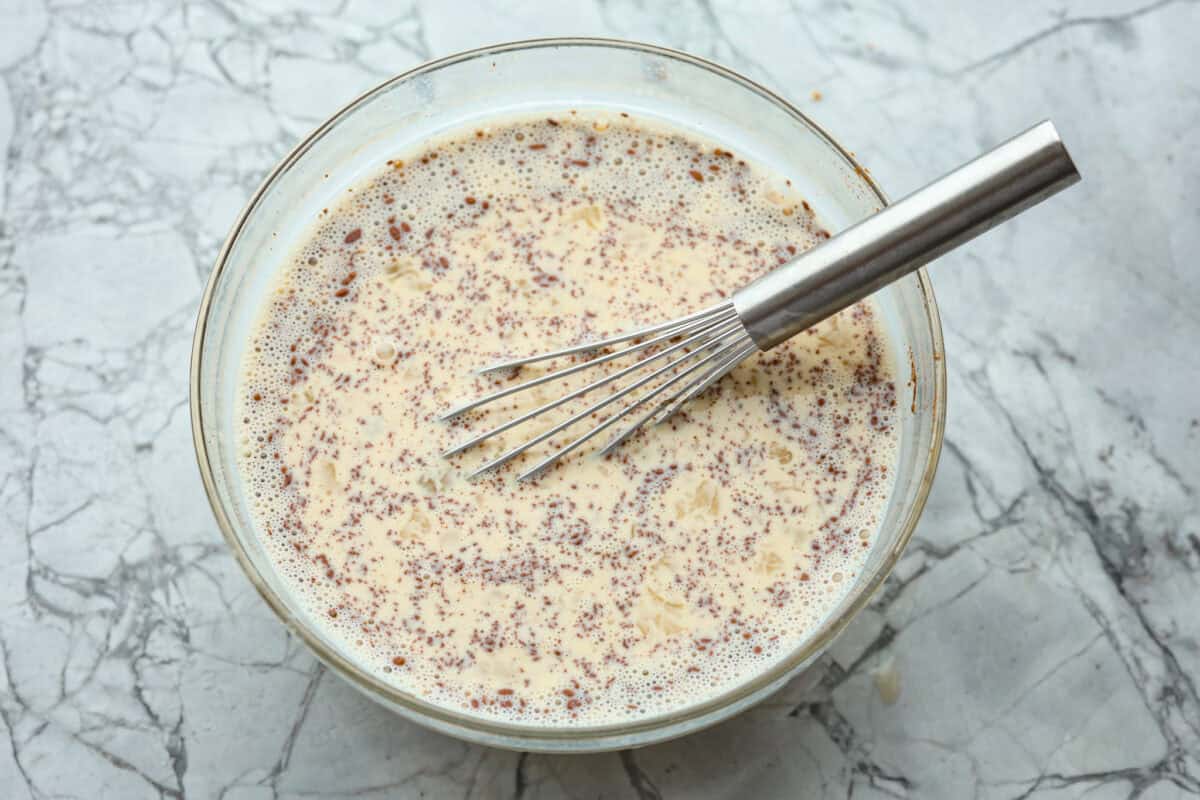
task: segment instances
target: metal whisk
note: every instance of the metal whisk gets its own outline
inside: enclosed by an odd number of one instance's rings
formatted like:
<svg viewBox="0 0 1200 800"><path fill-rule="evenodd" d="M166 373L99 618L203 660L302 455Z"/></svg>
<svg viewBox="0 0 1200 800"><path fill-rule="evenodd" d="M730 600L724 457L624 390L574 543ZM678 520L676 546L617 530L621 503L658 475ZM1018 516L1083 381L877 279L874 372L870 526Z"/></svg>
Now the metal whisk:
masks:
<svg viewBox="0 0 1200 800"><path fill-rule="evenodd" d="M652 420L663 421L755 352L773 347L1078 181L1079 175L1053 124L1046 120L743 287L728 301L677 319L608 338L484 367L482 374L632 343L628 346L497 391L449 410L441 418L447 420L505 397L650 349L638 360L450 448L442 456L452 456L586 394L630 376L632 381L536 436L486 462L469 476L475 477L500 466L577 423L617 403L649 384L653 387L522 473L517 480L529 479L608 428L636 413L636 417L599 449L600 456L611 451Z"/></svg>

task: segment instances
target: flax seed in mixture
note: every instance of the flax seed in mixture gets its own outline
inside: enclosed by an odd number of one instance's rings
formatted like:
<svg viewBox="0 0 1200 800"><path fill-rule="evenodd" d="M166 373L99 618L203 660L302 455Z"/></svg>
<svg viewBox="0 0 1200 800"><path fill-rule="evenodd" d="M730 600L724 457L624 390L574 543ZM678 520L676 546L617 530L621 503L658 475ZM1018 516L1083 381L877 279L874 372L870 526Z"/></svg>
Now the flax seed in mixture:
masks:
<svg viewBox="0 0 1200 800"><path fill-rule="evenodd" d="M468 483L470 469L583 407L571 404L448 461L438 454L447 447L595 377L540 387L446 424L437 416L455 403L539 373L528 366L517 376L473 376L472 369L496 360L586 341L710 306L829 234L787 181L694 134L627 117L565 111L548 116L502 119L401 152L318 216L279 275L246 350L240 393L242 473L253 498L258 534L300 604L351 659L401 689L452 709L536 725L589 725L624 721L700 702L753 678L800 645L844 595L862 568L888 501L898 440L895 371L891 346L875 306L863 302L768 353L756 355L662 426L641 432L606 459L585 446L533 482L517 484L516 472L583 431L574 427L495 474Z"/></svg>

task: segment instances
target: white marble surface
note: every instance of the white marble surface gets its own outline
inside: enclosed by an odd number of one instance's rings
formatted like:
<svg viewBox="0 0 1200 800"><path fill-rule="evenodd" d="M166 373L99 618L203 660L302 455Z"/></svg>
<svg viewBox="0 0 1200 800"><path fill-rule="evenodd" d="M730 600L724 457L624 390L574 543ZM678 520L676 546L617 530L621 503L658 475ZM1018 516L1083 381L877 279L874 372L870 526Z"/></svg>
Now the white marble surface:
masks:
<svg viewBox="0 0 1200 800"><path fill-rule="evenodd" d="M0 798L281 797L911 797L1166 798L1200 794L1200 269L1200 54L1200 4L1107 0L1067 3L790 2L751 7L735 0L672 4L627 0L485 4L188 0L184 2L0 0L0 498ZM422 59L493 41L572 32L661 42L720 60L786 93L857 152L895 195L1034 120L1054 117L1086 176L1080 187L937 265L933 275L945 321L951 391L946 452L919 534L885 592L837 645L834 665L814 691L791 690L718 729L637 752L561 759L481 749L425 732L360 699L283 632L228 555L203 498L191 451L186 406L187 351L200 289L235 213L274 160L344 100ZM899 697L885 703L880 677L899 677Z"/></svg>

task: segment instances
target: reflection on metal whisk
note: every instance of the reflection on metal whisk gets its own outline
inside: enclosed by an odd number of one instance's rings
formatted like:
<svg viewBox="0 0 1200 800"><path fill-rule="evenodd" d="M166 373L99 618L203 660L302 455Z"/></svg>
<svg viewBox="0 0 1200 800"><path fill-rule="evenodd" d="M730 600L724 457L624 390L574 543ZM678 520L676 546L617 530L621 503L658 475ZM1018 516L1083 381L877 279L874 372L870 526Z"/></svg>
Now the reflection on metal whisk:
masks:
<svg viewBox="0 0 1200 800"><path fill-rule="evenodd" d="M650 349L639 360L450 448L443 455L449 457L622 378L645 372L627 385L475 469L471 478L496 468L581 421L629 397L644 387L652 387L519 475L518 480L527 480L634 412L642 412L597 452L607 454L652 420L665 420L756 351L769 349L1078 181L1080 177L1053 124L1043 122L741 288L730 300L687 316L602 340L488 366L482 373L511 369L536 362L606 349L626 341L635 343L490 394L444 413L444 421L505 397Z"/></svg>

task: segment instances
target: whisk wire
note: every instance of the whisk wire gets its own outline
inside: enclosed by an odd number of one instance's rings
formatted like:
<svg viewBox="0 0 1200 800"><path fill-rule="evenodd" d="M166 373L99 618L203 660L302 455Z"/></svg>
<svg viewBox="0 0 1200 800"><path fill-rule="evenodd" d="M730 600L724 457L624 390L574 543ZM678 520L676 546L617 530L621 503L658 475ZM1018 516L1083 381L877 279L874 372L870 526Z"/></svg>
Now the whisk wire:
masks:
<svg viewBox="0 0 1200 800"><path fill-rule="evenodd" d="M672 331L671 337L687 332L690 327L714 320L719 317L727 319L737 317L732 301L726 301L691 314L596 341L589 342L531 356L495 363L476 370L478 375L514 368L538 362L601 349L609 346L655 334ZM624 352L629 352L649 346L651 342L643 342L639 347L630 349ZM589 364L601 363L597 360L589 362Z"/></svg>
<svg viewBox="0 0 1200 800"><path fill-rule="evenodd" d="M696 343L700 340L712 336L719 338L738 328L739 324L732 320L713 323L680 342L643 358L633 364L566 394L457 445L445 451L442 457L449 457L465 450L491 437L508 430L543 413L610 383L655 361ZM586 362L585 367L595 362ZM532 388L527 385L522 385L526 388Z"/></svg>
<svg viewBox="0 0 1200 800"><path fill-rule="evenodd" d="M669 331L624 349L548 373L516 385L499 390L472 401L457 406L441 415L440 420L447 421L482 406L503 398L577 373L584 370L634 353L685 334L702 334L736 319L736 312L717 313L711 318L692 320ZM555 356L551 354L524 360L525 363ZM618 372L608 379L620 378L626 372ZM564 402L584 392L563 397ZM604 347L602 343L594 343L594 347ZM494 366L485 371L502 368ZM648 362L644 360L634 367ZM595 386L588 386L588 391ZM497 429L493 434L502 431Z"/></svg>
<svg viewBox="0 0 1200 800"><path fill-rule="evenodd" d="M686 352L614 393L592 404L524 443L509 450L481 466L468 476L469 480L502 465L534 446L626 396L662 375L678 368L681 364L710 349L726 344L729 335L735 335L738 340L745 338L741 325L735 321L721 326L717 330L698 333L671 347L594 384L583 388L589 390L635 370L650 361L703 339L707 340L694 349ZM519 479L534 474L555 459L551 459L522 475ZM690 368L684 374L711 360L710 355ZM490 432L474 439L475 443L491 436ZM461 445L453 452L461 452L465 447ZM538 414L543 409L534 409Z"/></svg>

